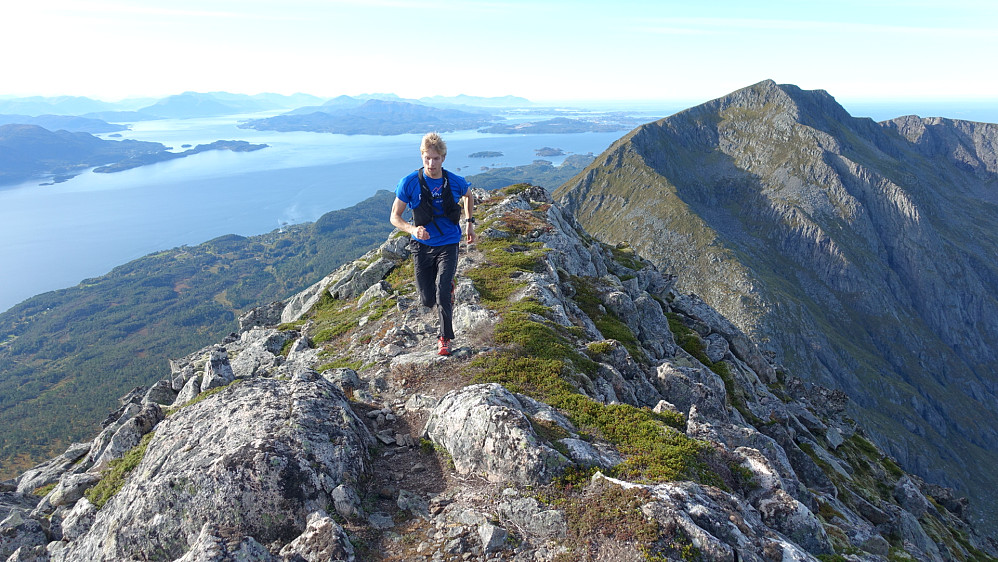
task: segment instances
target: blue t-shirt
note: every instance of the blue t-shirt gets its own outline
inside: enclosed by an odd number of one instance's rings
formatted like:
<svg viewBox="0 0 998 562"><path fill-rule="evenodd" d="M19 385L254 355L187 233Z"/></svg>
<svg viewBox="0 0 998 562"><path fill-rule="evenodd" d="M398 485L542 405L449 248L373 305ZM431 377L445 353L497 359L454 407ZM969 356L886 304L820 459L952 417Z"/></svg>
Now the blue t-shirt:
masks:
<svg viewBox="0 0 998 562"><path fill-rule="evenodd" d="M442 190L443 186L443 178L434 179L424 174L424 178L431 193L434 197L433 204L435 215L442 215L435 218L435 222L425 225L426 230L430 233L430 239L418 241L431 246L439 246L450 244L459 243L462 235L461 227L443 216ZM411 173L400 180L396 189L396 197L405 203L409 209L414 209L419 206L421 190L417 170ZM463 177L444 170L449 182L449 186L453 197L456 203L469 191L469 184Z"/></svg>

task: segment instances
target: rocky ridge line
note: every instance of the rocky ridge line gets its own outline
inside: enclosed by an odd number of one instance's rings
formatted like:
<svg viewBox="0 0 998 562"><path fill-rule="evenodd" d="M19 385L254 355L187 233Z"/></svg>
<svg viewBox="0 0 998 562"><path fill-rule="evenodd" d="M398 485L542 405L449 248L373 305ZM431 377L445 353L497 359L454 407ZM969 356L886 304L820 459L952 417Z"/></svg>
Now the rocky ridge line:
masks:
<svg viewBox="0 0 998 562"><path fill-rule="evenodd" d="M0 500L0 559L14 560L643 560L647 559L784 560L991 559L997 550L967 523L967 502L904 473L845 415L845 395L801 382L765 356L740 330L694 295L675 295L674 282L624 248L610 248L594 241L539 188L523 186L497 193L479 192L482 228L479 246L463 252L455 291L457 348L449 359L434 355L433 315L414 299L406 239L398 236L291 299L256 309L240 319L240 333L171 363L171 377L127 395L97 437L3 484Z"/></svg>

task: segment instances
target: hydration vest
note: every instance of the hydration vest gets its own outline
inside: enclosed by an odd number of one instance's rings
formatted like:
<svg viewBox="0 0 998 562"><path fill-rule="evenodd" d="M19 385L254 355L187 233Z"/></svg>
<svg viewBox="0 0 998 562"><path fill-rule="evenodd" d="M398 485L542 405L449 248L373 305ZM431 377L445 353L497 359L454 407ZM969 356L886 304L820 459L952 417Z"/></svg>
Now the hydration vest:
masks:
<svg viewBox="0 0 998 562"><path fill-rule="evenodd" d="M434 198L424 177L422 167L418 171L418 177L421 189L419 205L413 209L413 223L417 226L423 226L432 223L441 235L444 234L436 222L436 218L446 218L456 225L459 225L462 210L460 206L454 199L449 184L448 173L443 169L443 183L441 191L443 214L438 214L432 203Z"/></svg>

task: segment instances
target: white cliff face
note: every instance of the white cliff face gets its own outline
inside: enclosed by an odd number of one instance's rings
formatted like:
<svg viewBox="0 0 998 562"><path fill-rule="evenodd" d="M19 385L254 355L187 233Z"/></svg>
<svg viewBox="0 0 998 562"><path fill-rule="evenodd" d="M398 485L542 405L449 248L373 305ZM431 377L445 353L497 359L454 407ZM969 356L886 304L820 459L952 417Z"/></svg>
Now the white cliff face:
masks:
<svg viewBox="0 0 998 562"><path fill-rule="evenodd" d="M408 255L397 237L301 294L248 315L239 336L171 362L171 374L155 391L131 393L91 445L81 444L6 484L0 499L0 557L15 560L450 560L640 560L647 553L670 559L697 556L704 560L814 560L817 555L844 553L856 560L882 560L893 547L922 560L952 559L972 545L986 550L964 519L966 504L905 474L862 436L862 429L844 415L845 395L802 383L771 362L744 333L694 295L675 295L673 281L625 250L597 244L538 187L508 194L480 194L481 246L463 250L458 273L454 356L435 355L435 314L419 307L406 271ZM963 543L940 540L958 529ZM55 483L41 500L30 492Z"/></svg>

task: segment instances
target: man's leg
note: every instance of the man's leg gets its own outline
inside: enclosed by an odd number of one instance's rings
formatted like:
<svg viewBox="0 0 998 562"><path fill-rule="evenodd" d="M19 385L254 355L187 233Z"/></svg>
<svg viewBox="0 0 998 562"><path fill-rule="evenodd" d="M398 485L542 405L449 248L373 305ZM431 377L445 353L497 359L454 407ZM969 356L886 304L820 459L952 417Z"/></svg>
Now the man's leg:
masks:
<svg viewBox="0 0 998 562"><path fill-rule="evenodd" d="M417 291L419 295L421 304L427 307L432 307L436 305L436 288L435 283L437 276L437 261L432 251L433 247L420 243L414 243L416 247L413 252L415 280Z"/></svg>
<svg viewBox="0 0 998 562"><path fill-rule="evenodd" d="M439 273L436 290L438 302L438 314L440 323L439 336L448 340L454 339L454 335L452 322L453 312L452 289L458 263L458 243L438 247L437 266Z"/></svg>

